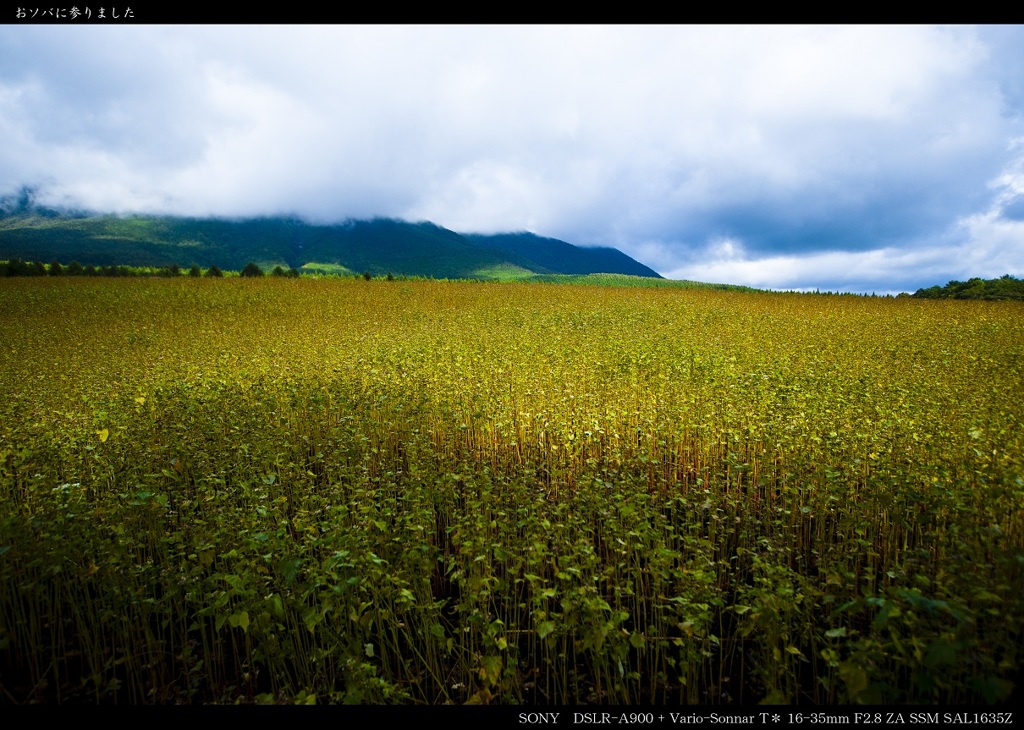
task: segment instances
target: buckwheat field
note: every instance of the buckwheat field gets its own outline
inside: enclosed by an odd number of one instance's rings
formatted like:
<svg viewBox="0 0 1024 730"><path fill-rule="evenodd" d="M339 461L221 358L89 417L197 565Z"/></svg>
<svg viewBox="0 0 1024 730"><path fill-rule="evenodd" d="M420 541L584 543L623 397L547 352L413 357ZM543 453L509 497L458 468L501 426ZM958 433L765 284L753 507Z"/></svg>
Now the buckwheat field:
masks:
<svg viewBox="0 0 1024 730"><path fill-rule="evenodd" d="M1024 306L1018 303L529 284L291 279L43 279L0 280L0 696L5 703L498 703L503 704L984 703L1005 701L1021 688L1024 600Z"/></svg>

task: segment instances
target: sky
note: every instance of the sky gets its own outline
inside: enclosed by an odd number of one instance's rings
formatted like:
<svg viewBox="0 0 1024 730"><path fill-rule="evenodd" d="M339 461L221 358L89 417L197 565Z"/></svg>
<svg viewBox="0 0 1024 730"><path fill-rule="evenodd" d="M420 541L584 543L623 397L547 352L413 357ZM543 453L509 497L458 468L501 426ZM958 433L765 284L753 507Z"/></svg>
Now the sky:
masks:
<svg viewBox="0 0 1024 730"><path fill-rule="evenodd" d="M971 277L1024 276L1024 26L716 25L405 25L11 25L0 26L0 195L33 185L44 203L106 212L226 216L296 215L320 224L380 216L435 223L461 233L527 231L579 245L614 246L669 278L786 289L894 293Z"/></svg>

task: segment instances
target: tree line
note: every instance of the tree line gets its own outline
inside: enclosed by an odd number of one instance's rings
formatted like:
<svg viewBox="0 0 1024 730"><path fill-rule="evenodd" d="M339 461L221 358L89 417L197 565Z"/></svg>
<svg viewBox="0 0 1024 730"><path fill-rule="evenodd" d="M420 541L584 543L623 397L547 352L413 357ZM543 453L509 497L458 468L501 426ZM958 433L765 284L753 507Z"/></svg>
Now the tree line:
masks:
<svg viewBox="0 0 1024 730"><path fill-rule="evenodd" d="M1024 300L1024 281L1008 274L996 279L985 280L978 277L972 278L965 282L954 280L949 282L944 286L935 286L919 289L913 296L918 298L949 299L1015 300Z"/></svg>
<svg viewBox="0 0 1024 730"><path fill-rule="evenodd" d="M186 270L177 264L161 267L135 267L123 265L83 265L76 260L65 266L55 260L47 264L37 260L27 261L15 258L7 261L0 260L0 277L70 276L111 277L164 277L171 278L185 276L194 278L234 276L247 277L260 277L267 276L291 278L299 278L302 274L300 269L293 267L286 269L278 264L268 273L255 262L250 262L239 271L223 270L214 264L205 270L196 263ZM430 277L419 277L395 276L389 272L383 278L389 281L402 280L426 280ZM355 278L361 278L368 281L376 278L368 271L361 274L355 274Z"/></svg>
<svg viewBox="0 0 1024 730"><path fill-rule="evenodd" d="M221 277L236 274L243 277L258 277L266 275L264 270L254 262L249 262L240 272L224 271L214 264L204 270L197 263L185 270L177 264L161 267L133 267L122 265L83 265L76 260L65 266L55 260L47 264L40 261L26 261L15 258L0 263L0 276L6 277L59 276L89 276L122 277L142 276L173 277L186 276L195 278L204 277ZM289 277L296 278L301 274L297 268L285 269L279 265L270 272L271 276Z"/></svg>

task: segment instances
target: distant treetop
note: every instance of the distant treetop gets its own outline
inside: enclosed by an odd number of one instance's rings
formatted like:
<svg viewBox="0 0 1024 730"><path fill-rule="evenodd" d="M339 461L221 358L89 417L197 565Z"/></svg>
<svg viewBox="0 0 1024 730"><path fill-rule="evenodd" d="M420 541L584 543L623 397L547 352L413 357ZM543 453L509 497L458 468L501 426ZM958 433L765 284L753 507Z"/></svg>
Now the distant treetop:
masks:
<svg viewBox="0 0 1024 730"><path fill-rule="evenodd" d="M964 282L954 280L941 287L937 286L919 289L913 296L919 298L944 299L1018 300L1024 300L1024 281L1008 274L996 279L986 280L976 277Z"/></svg>
<svg viewBox="0 0 1024 730"><path fill-rule="evenodd" d="M240 276L245 277L260 277L264 275L263 271L255 262L250 262L240 271Z"/></svg>

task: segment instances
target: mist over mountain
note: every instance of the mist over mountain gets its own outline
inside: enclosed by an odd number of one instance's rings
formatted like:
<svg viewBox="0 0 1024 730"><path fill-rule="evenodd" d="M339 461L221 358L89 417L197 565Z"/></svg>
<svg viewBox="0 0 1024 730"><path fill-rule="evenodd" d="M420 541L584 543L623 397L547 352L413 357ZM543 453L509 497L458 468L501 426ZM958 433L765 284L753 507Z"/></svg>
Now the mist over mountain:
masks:
<svg viewBox="0 0 1024 730"><path fill-rule="evenodd" d="M413 223L392 219L351 220L335 225L315 225L294 217L269 217L234 219L139 215L125 216L58 210L36 204L30 188L0 199L0 259L129 266L217 266L223 269L240 269L251 261L266 267L323 265L350 272L443 278L513 279L536 275L609 273L658 278L660 274L613 248L587 248L525 232L491 235L461 234L428 222Z"/></svg>

